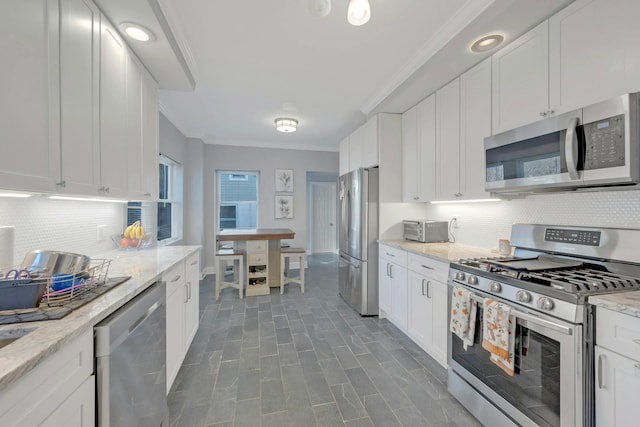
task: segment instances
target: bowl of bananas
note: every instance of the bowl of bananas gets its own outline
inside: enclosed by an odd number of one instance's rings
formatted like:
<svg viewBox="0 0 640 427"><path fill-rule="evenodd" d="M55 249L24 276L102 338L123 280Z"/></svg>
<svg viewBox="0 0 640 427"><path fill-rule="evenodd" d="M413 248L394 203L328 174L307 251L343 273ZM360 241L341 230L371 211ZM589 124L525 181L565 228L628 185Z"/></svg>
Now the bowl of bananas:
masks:
<svg viewBox="0 0 640 427"><path fill-rule="evenodd" d="M122 234L112 236L112 239L118 249L140 249L150 245L150 240L139 220L137 221L127 227Z"/></svg>

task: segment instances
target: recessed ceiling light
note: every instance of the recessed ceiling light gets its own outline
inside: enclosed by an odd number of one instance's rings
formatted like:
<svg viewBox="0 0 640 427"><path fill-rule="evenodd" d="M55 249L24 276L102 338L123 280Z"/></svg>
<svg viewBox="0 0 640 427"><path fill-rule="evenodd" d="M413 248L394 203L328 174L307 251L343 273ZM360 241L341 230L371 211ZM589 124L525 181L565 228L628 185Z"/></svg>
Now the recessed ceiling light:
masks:
<svg viewBox="0 0 640 427"><path fill-rule="evenodd" d="M129 22L125 22L120 25L120 29L126 33L129 37L135 40L144 42L151 41L155 40L155 35L147 28L138 24L133 23Z"/></svg>
<svg viewBox="0 0 640 427"><path fill-rule="evenodd" d="M478 53L485 52L494 48L501 44L505 39L504 35L496 33L497 34L490 34L482 37L474 41L470 47L470 51Z"/></svg>
<svg viewBox="0 0 640 427"><path fill-rule="evenodd" d="M291 133L297 131L298 120L291 118L277 118L275 120L276 130L280 132L287 133Z"/></svg>

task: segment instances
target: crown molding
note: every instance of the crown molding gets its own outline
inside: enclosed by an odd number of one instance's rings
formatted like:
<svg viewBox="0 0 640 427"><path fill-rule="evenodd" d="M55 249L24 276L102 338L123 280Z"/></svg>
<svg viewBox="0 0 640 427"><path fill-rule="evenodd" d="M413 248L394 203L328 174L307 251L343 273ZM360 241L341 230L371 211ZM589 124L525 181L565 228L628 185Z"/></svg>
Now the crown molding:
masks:
<svg viewBox="0 0 640 427"><path fill-rule="evenodd" d="M412 59L408 61L383 89L361 106L360 110L367 115L372 112L375 108L397 89L421 67L460 32L465 28L494 2L494 0L468 0L462 8L436 31L434 36L424 45Z"/></svg>

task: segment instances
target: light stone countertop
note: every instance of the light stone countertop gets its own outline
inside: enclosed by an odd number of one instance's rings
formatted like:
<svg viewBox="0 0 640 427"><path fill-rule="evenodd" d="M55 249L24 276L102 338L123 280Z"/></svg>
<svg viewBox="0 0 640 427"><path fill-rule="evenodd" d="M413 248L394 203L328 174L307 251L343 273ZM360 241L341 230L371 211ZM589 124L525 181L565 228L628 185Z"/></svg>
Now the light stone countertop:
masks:
<svg viewBox="0 0 640 427"><path fill-rule="evenodd" d="M640 318L640 291L627 291L629 292L624 292L598 296L588 298L590 303L598 307L605 308L632 316Z"/></svg>
<svg viewBox="0 0 640 427"><path fill-rule="evenodd" d="M394 240L379 240L379 243L405 250L412 253L429 257L437 260L446 262L457 261L463 258L490 257L496 257L501 255L488 249L448 242L438 243L423 243L398 239Z"/></svg>
<svg viewBox="0 0 640 427"><path fill-rule="evenodd" d="M91 328L159 279L164 272L199 250L201 246L165 246L133 251L112 251L100 254L91 258L99 259L103 258L112 260L107 277L132 276L129 280L115 287L104 294L67 315L63 319L0 326L0 332L32 329L34 330L0 350L0 390L2 390L31 370L47 357L57 351L74 338Z"/></svg>

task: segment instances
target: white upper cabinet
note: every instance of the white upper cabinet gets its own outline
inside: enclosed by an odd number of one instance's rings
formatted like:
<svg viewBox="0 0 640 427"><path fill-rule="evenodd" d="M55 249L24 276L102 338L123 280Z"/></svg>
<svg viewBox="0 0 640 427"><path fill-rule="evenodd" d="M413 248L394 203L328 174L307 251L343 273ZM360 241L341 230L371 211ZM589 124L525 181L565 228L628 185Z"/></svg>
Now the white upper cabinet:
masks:
<svg viewBox="0 0 640 427"><path fill-rule="evenodd" d="M352 133L349 137L349 171L355 170L363 166L363 156L362 158L364 140L363 135L363 126L361 126Z"/></svg>
<svg viewBox="0 0 640 427"><path fill-rule="evenodd" d="M402 153L400 149L402 137L402 118L400 114L390 113L379 113L368 121L365 125L365 146L369 153L369 162L373 161L374 154L376 161L374 164L379 166L379 202L400 202L402 199L401 191L402 185Z"/></svg>
<svg viewBox="0 0 640 427"><path fill-rule="evenodd" d="M545 118L549 112L548 23L545 21L492 56L492 128L494 133L498 133Z"/></svg>
<svg viewBox="0 0 640 427"><path fill-rule="evenodd" d="M460 189L460 80L456 79L436 92L436 154L437 158L436 165L436 200L452 200L461 196Z"/></svg>
<svg viewBox="0 0 640 427"><path fill-rule="evenodd" d="M101 185L98 189L99 194L107 196L127 196L127 166L126 149L127 131L126 108L126 49L124 43L115 30L103 15L101 25L100 38L101 42L100 55L100 135Z"/></svg>
<svg viewBox="0 0 640 427"><path fill-rule="evenodd" d="M638 10L637 1L580 0L573 3L549 19L550 51L550 106L557 113L565 112L607 99L632 90L626 79L627 66L631 61L631 55L638 55L638 38L633 43L630 31L637 26ZM629 19L633 14L631 8L636 7L635 18ZM637 72L634 77L638 81ZM640 88L636 83L635 88Z"/></svg>
<svg viewBox="0 0 640 427"><path fill-rule="evenodd" d="M460 194L463 199L478 199L491 197L489 193L485 191L484 138L491 135L491 57L487 59L465 73L460 78Z"/></svg>
<svg viewBox="0 0 640 427"><path fill-rule="evenodd" d="M378 116L376 115L366 122L361 128L361 136L362 140L361 153L360 152L361 158L360 167L373 167L379 165L378 152Z"/></svg>
<svg viewBox="0 0 640 427"><path fill-rule="evenodd" d="M155 82L138 61L133 54L127 54L126 79L127 121L127 139L126 156L128 167L127 177L129 198L136 200L151 200L157 198L158 144L158 109L157 90Z"/></svg>
<svg viewBox="0 0 640 427"><path fill-rule="evenodd" d="M58 2L51 0L13 0L2 4L0 14L0 56L5 59L0 69L0 126L2 133L0 147L0 187L8 189L46 191L55 191L60 178L59 106L58 27Z"/></svg>
<svg viewBox="0 0 640 427"><path fill-rule="evenodd" d="M159 144L159 111L158 88L154 79L147 73L143 69L142 90L142 193L142 198L154 200L158 198L158 166Z"/></svg>
<svg viewBox="0 0 640 427"><path fill-rule="evenodd" d="M436 179L436 96L432 95L409 110L402 115L402 193L404 202L427 202L435 199Z"/></svg>
<svg viewBox="0 0 640 427"><path fill-rule="evenodd" d="M100 185L100 146L99 123L99 86L100 12L92 2L83 0L62 0L60 4L60 83L61 163L61 179L64 185L58 190L75 194L95 194Z"/></svg>

